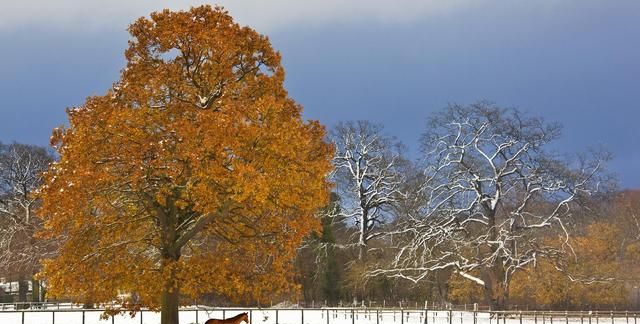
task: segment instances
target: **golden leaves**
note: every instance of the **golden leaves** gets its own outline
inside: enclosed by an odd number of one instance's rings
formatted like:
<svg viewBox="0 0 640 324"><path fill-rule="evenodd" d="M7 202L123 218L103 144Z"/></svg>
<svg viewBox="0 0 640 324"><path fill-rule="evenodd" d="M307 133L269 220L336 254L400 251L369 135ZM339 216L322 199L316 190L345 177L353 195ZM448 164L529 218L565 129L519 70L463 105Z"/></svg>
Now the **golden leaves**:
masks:
<svg viewBox="0 0 640 324"><path fill-rule="evenodd" d="M80 299L90 294L96 302L110 301L121 291L135 292L146 306L158 307L161 290L173 287L192 297L209 292L227 294L234 298L263 299L271 293L290 289L292 259L303 237L319 226L312 214L327 202L329 186L325 177L331 167L332 147L324 141L324 128L316 122L302 122L301 107L287 97L279 54L271 48L267 38L246 27L239 27L222 9L203 6L181 12L161 11L136 21L129 29L133 38L126 52L128 63L119 80L106 95L88 98L84 106L68 111L70 128L55 131L52 140L61 156L60 162L52 167L42 193L47 232L42 234L64 240L58 256L45 262L44 274L50 282L50 294Z"/></svg>
<svg viewBox="0 0 640 324"><path fill-rule="evenodd" d="M576 255L566 255L572 260L567 266L566 273L559 272L551 261L541 260L535 267L529 267L523 272L516 274L512 282L512 295L516 298L531 300L537 304L550 306L571 304L577 306L600 305L614 305L624 303L627 296L623 282L619 280L619 275L624 271L623 263L618 259L621 238L620 231L613 223L595 223L588 226L584 235L574 237L571 244ZM567 273L579 281L571 281Z"/></svg>

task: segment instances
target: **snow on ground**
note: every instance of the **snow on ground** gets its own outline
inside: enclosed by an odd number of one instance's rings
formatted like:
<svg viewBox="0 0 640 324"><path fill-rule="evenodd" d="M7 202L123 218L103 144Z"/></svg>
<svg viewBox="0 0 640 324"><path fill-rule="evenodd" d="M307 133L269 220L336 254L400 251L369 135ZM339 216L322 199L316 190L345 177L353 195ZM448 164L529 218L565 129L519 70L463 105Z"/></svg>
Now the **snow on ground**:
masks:
<svg viewBox="0 0 640 324"><path fill-rule="evenodd" d="M228 318L243 312L250 312L251 324L492 324L631 324L637 324L637 320L632 317L618 317L613 319L605 314L590 320L586 312L584 316L571 318L557 317L552 319L539 317L523 317L522 321L518 315L499 319L491 318L488 312L478 312L474 318L474 312L453 311L451 320L448 311L428 311L426 321L424 310L404 310L401 317L401 310L391 310L377 311L373 309L278 309L227 309L205 310L185 309L180 311L180 324L204 323L208 318ZM0 324L139 324L159 324L161 314L149 311L136 314L133 318L126 314L116 316L107 320L100 320L101 310L78 310L36 310L23 312L19 311L0 311Z"/></svg>

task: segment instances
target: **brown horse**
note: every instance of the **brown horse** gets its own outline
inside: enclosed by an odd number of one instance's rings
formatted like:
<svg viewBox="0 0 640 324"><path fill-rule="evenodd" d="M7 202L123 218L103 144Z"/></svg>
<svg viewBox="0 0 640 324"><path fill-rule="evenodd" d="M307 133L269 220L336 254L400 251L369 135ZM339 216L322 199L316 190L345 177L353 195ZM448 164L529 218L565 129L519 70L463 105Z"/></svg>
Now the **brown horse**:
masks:
<svg viewBox="0 0 640 324"><path fill-rule="evenodd" d="M243 321L249 324L249 319L248 314L249 313L245 312L232 317L227 319L209 319L203 324L238 324L242 322Z"/></svg>

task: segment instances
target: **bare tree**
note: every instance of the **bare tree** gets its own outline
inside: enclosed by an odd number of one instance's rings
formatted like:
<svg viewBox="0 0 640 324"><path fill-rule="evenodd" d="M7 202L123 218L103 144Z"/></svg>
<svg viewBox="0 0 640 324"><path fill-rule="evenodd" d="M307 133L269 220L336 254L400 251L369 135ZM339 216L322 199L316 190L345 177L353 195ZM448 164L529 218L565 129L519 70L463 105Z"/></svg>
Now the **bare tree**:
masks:
<svg viewBox="0 0 640 324"><path fill-rule="evenodd" d="M46 252L51 250L48 242L36 239L32 236L43 225L38 217L34 217L34 211L37 207L38 201L34 191L41 185L42 175L54 157L47 150L41 147L14 143L7 145L0 143L0 269L19 278L19 297L20 301L26 301L26 279L31 277L38 270L39 262ZM34 281L34 301L39 299L38 282Z"/></svg>
<svg viewBox="0 0 640 324"><path fill-rule="evenodd" d="M570 231L566 223L582 198L591 195L603 185L601 175L603 164L608 158L607 154L568 161L546 150L547 145L560 136L560 125L529 116L514 109L504 109L485 102L481 102L467 106L452 105L429 120L428 131L423 135L422 142L425 155L424 182L420 189L424 204L416 215L407 215L397 229L395 241L397 252L391 264L374 271L373 275L384 275L418 281L425 278L432 272L445 269L451 270L483 287L486 301L494 308L506 307L510 281L514 273L535 262L541 257L553 258L562 255L562 250L571 248L568 244ZM551 235L561 236L564 244L553 246L543 238Z"/></svg>
<svg viewBox="0 0 640 324"><path fill-rule="evenodd" d="M335 171L333 175L342 204L339 216L347 220L352 219L357 228L357 239L355 243L358 248L358 261L366 260L368 242L383 234L379 229L390 216L393 207L401 196L400 186L404 180L399 168L405 161L401 156L402 144L394 138L384 135L382 126L366 121L343 122L336 126L331 134L336 150L334 159Z"/></svg>

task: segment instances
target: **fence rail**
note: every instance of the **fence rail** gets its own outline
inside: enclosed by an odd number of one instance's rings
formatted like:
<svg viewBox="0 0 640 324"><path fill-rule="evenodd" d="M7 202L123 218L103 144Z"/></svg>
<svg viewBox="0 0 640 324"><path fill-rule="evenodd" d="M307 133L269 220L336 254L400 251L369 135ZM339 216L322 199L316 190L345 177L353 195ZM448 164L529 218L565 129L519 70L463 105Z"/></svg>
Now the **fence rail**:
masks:
<svg viewBox="0 0 640 324"><path fill-rule="evenodd" d="M21 310L25 310L29 309L33 310L44 309L54 309L58 310L63 309L80 309L84 308L83 305L75 304L71 303L49 302L14 302L12 303L0 303L0 311Z"/></svg>
<svg viewBox="0 0 640 324"><path fill-rule="evenodd" d="M416 309L360 308L230 308L187 307L180 309L180 323L203 323L210 318L228 318L243 312L249 312L250 324L638 324L640 313L636 312L620 311L599 312L595 311L573 311L569 312L547 311L464 311ZM159 313L143 309L132 317L126 314L111 316L101 319L105 309L61 309L8 310L0 311L0 323L5 324L155 324L161 322Z"/></svg>
<svg viewBox="0 0 640 324"><path fill-rule="evenodd" d="M314 302L300 305L291 303L284 306L280 305L272 305L268 308L290 309L293 308L298 309L302 308L309 309L340 309L344 308L349 309L360 309L364 308L377 309L399 309L444 310L485 311L491 310L489 306L476 304L454 304L430 303L425 301L424 304L416 302L400 302L396 304L390 303L366 301L359 303L349 303L334 305L323 304ZM0 303L0 311L6 310L27 309L87 309L81 304L76 304L69 302L57 302L18 302ZM252 308L262 309L268 307L258 307ZM199 306L206 308L213 308L209 306ZM116 306L119 305L115 303L110 306ZM217 307L221 309L230 307ZM103 310L104 304L100 306ZM250 309L251 307L245 308Z"/></svg>

